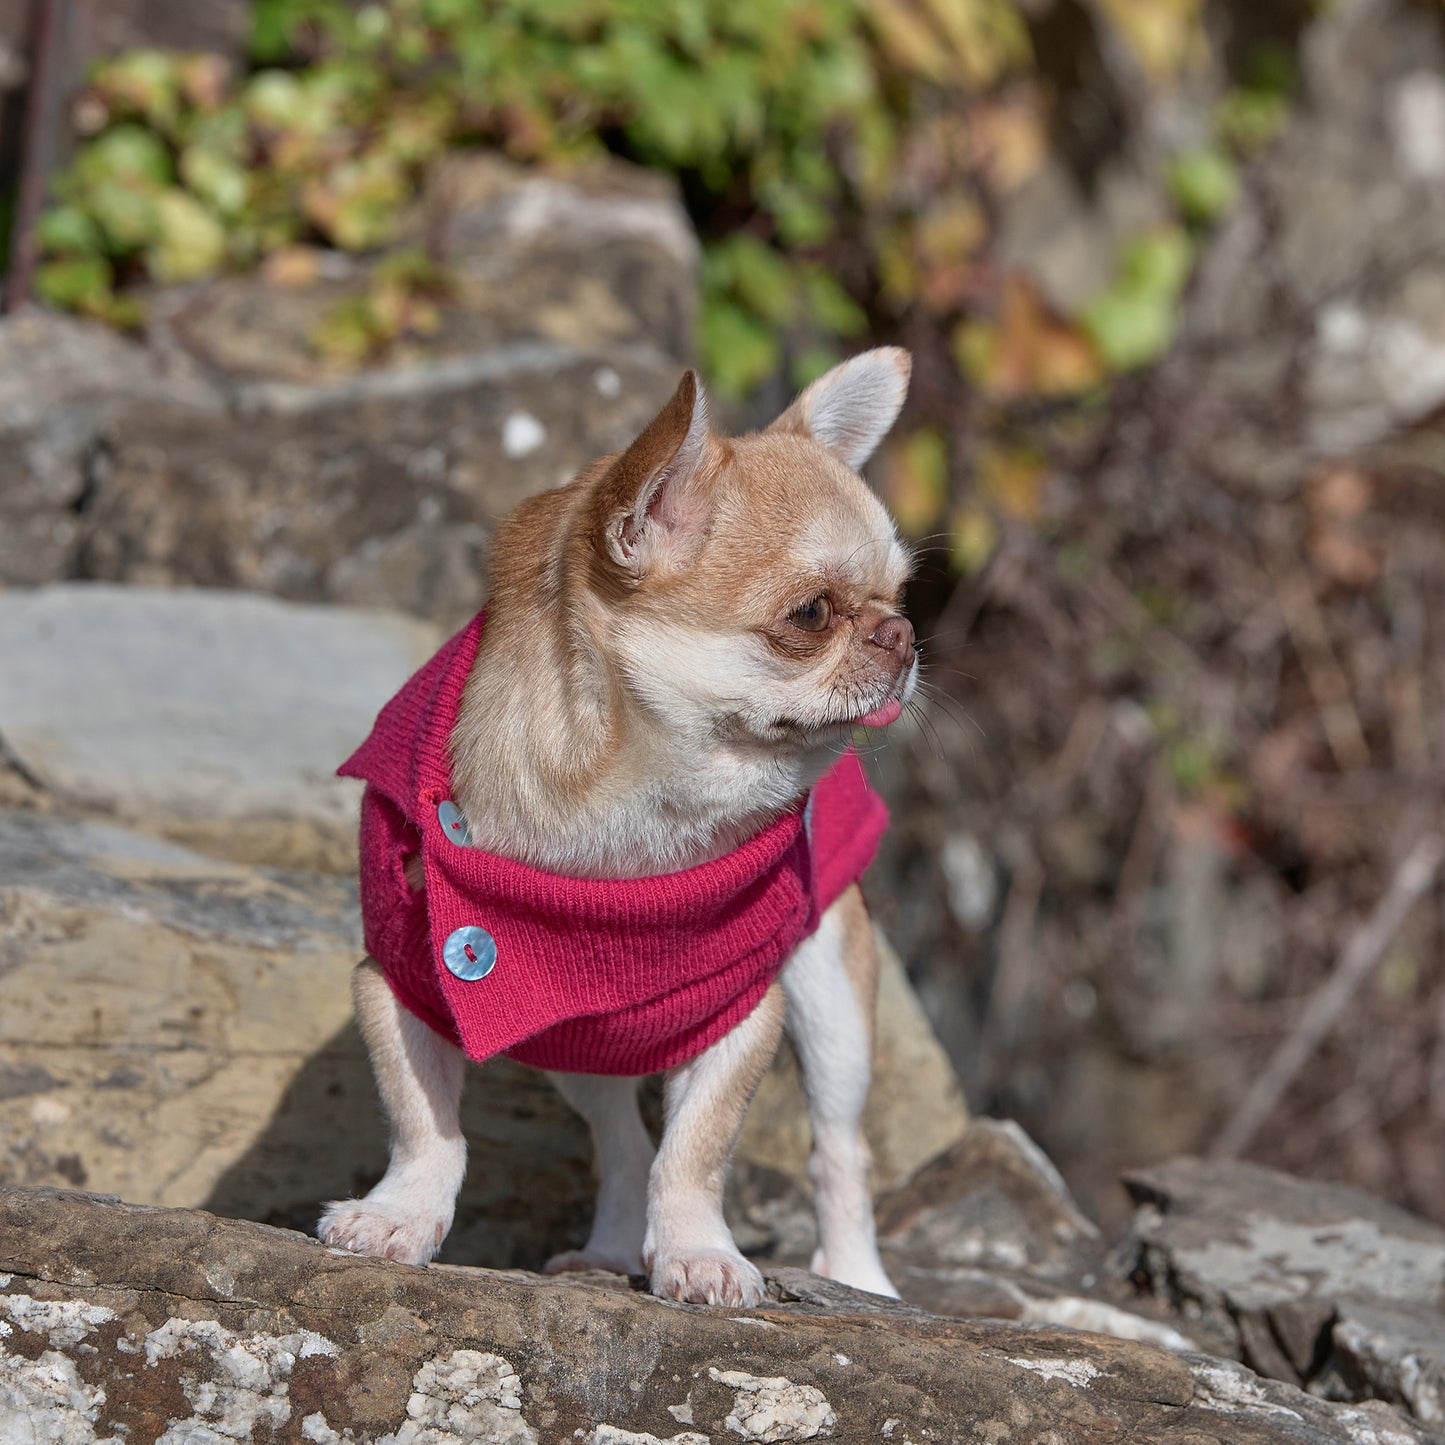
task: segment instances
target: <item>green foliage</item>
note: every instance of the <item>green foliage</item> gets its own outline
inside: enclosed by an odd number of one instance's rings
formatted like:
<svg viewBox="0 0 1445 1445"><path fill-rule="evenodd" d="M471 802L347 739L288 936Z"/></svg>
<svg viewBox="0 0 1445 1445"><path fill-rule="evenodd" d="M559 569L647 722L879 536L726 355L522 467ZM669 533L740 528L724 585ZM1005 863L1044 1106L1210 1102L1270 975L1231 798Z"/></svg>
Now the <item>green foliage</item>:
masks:
<svg viewBox="0 0 1445 1445"><path fill-rule="evenodd" d="M1238 169L1232 159L1216 146L1205 146L1181 153L1174 158L1166 171L1166 181L1171 195L1183 218L1192 225L1207 226L1222 218L1234 205L1238 197L1239 183Z"/></svg>
<svg viewBox="0 0 1445 1445"><path fill-rule="evenodd" d="M432 336L441 326L439 304L453 292L454 281L447 271L418 250L402 250L385 257L373 270L366 293L340 301L313 334L311 340L322 357L338 366L356 366L379 356L399 341Z"/></svg>
<svg viewBox="0 0 1445 1445"><path fill-rule="evenodd" d="M254 74L232 78L217 58L138 49L100 65L85 105L95 132L58 188L63 209L43 234L48 261L71 263L56 275L88 276L87 286L55 285L51 296L84 295L90 308L101 277L185 280L248 264L299 239L358 252L388 246L431 161L449 147L479 142L499 145L519 159L561 161L610 149L683 175L700 212L721 218L707 251L702 336L706 365L724 391L743 392L790 359L805 374L866 328L865 311L829 268L829 251L840 244L918 255L910 236L939 233L938 217L897 186L894 162L910 125L961 115L962 104L1027 59L1026 35L1012 0L400 0L356 6L337 0L260 0L255 11ZM976 246L985 238L953 229L948 243ZM967 192L945 197L955 216ZM353 339L373 333L356 317ZM859 236L865 208L872 236Z"/></svg>
<svg viewBox="0 0 1445 1445"><path fill-rule="evenodd" d="M276 274L314 274L315 247L382 253L365 293L340 302L311 335L317 354L336 367L357 366L437 333L449 284L444 271L412 251L386 259L399 237L420 234L415 210L434 162L456 148L487 145L524 161L561 165L611 153L676 174L704 239L701 359L718 391L738 397L781 371L803 385L876 326L917 336L939 366L951 350L959 375L932 387L916 431L889 454L883 484L909 531L947 530L956 566L984 566L1003 523L1036 525L1048 474L1042 457L1008 439L1010 411L1045 398L1067 406L1095 394L1111 374L1148 364L1168 346L1198 233L1228 211L1238 191L1237 163L1283 124L1292 77L1277 55L1265 51L1219 109L1211 142L1173 158L1164 177L1177 219L1128 241L1113 282L1078 316L1060 315L1026 273L998 266L996 200L1036 171L1050 147L1047 97L1032 77L1019 0L261 0L256 0L251 68L235 74L220 57L137 49L99 65L78 108L88 134L41 225L37 289L48 302L122 325L139 324L138 282L185 282L263 263ZM1200 0L1096 0L1097 20L1134 52L1152 86L1173 83L1208 45ZM956 494L954 436L976 432L970 494Z"/></svg>
<svg viewBox="0 0 1445 1445"><path fill-rule="evenodd" d="M1194 250L1186 233L1173 225L1137 236L1123 250L1114 281L1086 307L1080 320L1096 348L1114 370L1126 371L1145 365L1160 356L1172 340L1178 297L1189 275Z"/></svg>

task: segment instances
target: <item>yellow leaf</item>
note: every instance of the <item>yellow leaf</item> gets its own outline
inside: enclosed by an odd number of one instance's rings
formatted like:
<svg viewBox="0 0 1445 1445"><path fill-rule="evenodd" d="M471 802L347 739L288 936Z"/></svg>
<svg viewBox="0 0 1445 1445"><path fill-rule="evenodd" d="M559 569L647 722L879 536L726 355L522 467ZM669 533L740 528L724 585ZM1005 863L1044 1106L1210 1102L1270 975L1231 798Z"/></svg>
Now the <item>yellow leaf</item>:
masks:
<svg viewBox="0 0 1445 1445"><path fill-rule="evenodd" d="M920 537L929 533L943 514L947 500L947 445L942 433L933 429L922 429L890 444L884 458L883 492L904 536Z"/></svg>
<svg viewBox="0 0 1445 1445"><path fill-rule="evenodd" d="M261 268L263 278L270 284L283 289L294 289L304 287L312 283L319 274L321 252L314 247L297 244L282 247L267 257Z"/></svg>
<svg viewBox="0 0 1445 1445"><path fill-rule="evenodd" d="M951 554L954 565L964 574L973 575L982 570L992 555L996 545L997 533L993 520L985 509L975 504L968 504L956 511L951 520L950 534Z"/></svg>
<svg viewBox="0 0 1445 1445"><path fill-rule="evenodd" d="M1015 89L1003 97L971 107L969 118L970 158L998 193L1012 192L1036 173L1047 156L1049 143L1037 89L1029 87Z"/></svg>
<svg viewBox="0 0 1445 1445"><path fill-rule="evenodd" d="M1037 521L1042 509L1042 486L1047 474L1047 463L1042 455L1030 448L998 446L987 446L980 452L977 465L977 478L980 491L997 505L998 509L1007 516L1027 522Z"/></svg>
<svg viewBox="0 0 1445 1445"><path fill-rule="evenodd" d="M991 82L1009 65L1026 61L1029 55L1027 32L1016 7L997 0L923 0L924 6L934 19L956 57L963 77L972 84L981 85Z"/></svg>
<svg viewBox="0 0 1445 1445"><path fill-rule="evenodd" d="M1097 5L1134 53L1146 75L1153 81L1167 80L1181 73L1185 67L1207 53L1207 41L1202 24L1202 0L1096 0Z"/></svg>
<svg viewBox="0 0 1445 1445"><path fill-rule="evenodd" d="M963 322L954 334L955 354L962 369L974 378L986 396L995 401L1015 400L1034 395L1067 395L1086 390L1101 379L1101 363L1091 343L1076 329L1052 317L1030 281L1014 272L1003 283L998 321L989 328L978 322Z"/></svg>
<svg viewBox="0 0 1445 1445"><path fill-rule="evenodd" d="M945 53L932 29L907 0L872 0L864 12L875 28L889 59L902 70L940 84L952 78Z"/></svg>
<svg viewBox="0 0 1445 1445"><path fill-rule="evenodd" d="M918 224L918 242L926 257L931 260L952 261L972 255L987 236L987 221L978 203L970 196L956 192L942 198L925 212Z"/></svg>

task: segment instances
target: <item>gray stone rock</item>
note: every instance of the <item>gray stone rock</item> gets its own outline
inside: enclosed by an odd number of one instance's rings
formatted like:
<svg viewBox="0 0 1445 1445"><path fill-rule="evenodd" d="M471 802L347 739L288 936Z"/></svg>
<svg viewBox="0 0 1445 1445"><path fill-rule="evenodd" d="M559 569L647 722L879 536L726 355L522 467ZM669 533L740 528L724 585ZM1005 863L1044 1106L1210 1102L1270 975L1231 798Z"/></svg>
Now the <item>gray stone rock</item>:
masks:
<svg viewBox="0 0 1445 1445"><path fill-rule="evenodd" d="M1058 1172L1031 1139L1012 1121L974 1119L959 1140L878 1200L877 1217L881 1251L895 1283L906 1299L942 1316L1002 1318L1067 1326L1186 1349L1193 1346L1165 1317L1168 1312L1144 1302L1143 1313L1131 1292L1115 1289L1105 1264L1106 1246L1096 1226L1080 1212Z"/></svg>
<svg viewBox="0 0 1445 1445"><path fill-rule="evenodd" d="M1098 1228L1079 1211L1054 1167L1015 1123L978 1118L960 1140L879 1201L878 1226L882 1245L902 1260L910 1276L934 1270L987 1268L1062 1280L1095 1266L1102 1249ZM943 1313L939 1298L919 1300Z"/></svg>
<svg viewBox="0 0 1445 1445"><path fill-rule="evenodd" d="M193 421L220 414L224 399L199 376L194 365L176 353L151 351L95 323L36 312L23 312L0 320L0 583L27 586L70 575L82 533L81 516L102 463L102 436L108 420L133 407L160 401Z"/></svg>
<svg viewBox="0 0 1445 1445"><path fill-rule="evenodd" d="M0 1189L0 1429L30 1429L42 1418L49 1437L69 1440L249 1438L258 1434L317 1442L584 1441L699 1445L705 1441L1046 1439L1068 1445L1111 1438L1137 1441L1413 1445L1429 1437L1388 1405L1330 1405L1226 1362L1066 1330L938 1320L851 1291L827 1290L827 1304L808 1303L795 1275L784 1277L760 1309L743 1313L669 1304L615 1283L397 1265L347 1256L286 1232L186 1211L147 1209L71 1192Z"/></svg>
<svg viewBox="0 0 1445 1445"><path fill-rule="evenodd" d="M55 792L91 810L157 819L303 818L353 832L360 785L334 777L334 769L367 735L379 708L440 643L440 632L425 623L387 613L297 606L266 597L210 591L162 591L84 584L0 593L0 632L7 640L0 672L0 733L27 773Z"/></svg>
<svg viewBox="0 0 1445 1445"><path fill-rule="evenodd" d="M241 587L299 600L396 607L456 627L480 607L488 594L486 548L496 521L526 496L568 480L586 462L629 442L676 385L682 365L605 353L590 358L549 344L513 351L490 373L412 376L417 390L359 391L311 408L266 411L198 428L190 415L159 407L132 413L107 430L104 474L89 492L73 554L75 572L83 577L144 584Z"/></svg>
<svg viewBox="0 0 1445 1445"><path fill-rule="evenodd" d="M1436 17L1400 0L1348 0L1319 15L1304 32L1301 105L1282 137L1251 168L1246 194L1203 249L1197 276L1183 308L1182 347L1173 370L1180 409L1171 418L1185 436L1199 434L1229 416L1230 445L1211 448L1211 461L1241 483L1278 487L1293 479L1301 450L1330 453L1365 447L1424 417L1445 401L1445 275L1437 243L1445 218L1445 198L1434 170L1439 77L1445 62L1445 41Z"/></svg>
<svg viewBox="0 0 1445 1445"><path fill-rule="evenodd" d="M479 607L488 590L482 552L495 520L523 497L568 479L586 462L628 442L668 396L691 357L698 246L669 183L620 162L548 176L481 155L450 160L408 226L443 251L456 284L436 335L351 373L326 364L313 345L314 330L338 303L365 292L374 262L335 256L302 286L273 285L260 273L156 292L145 346L62 316L0 320L0 584L31 585L65 578L252 588L295 599L395 606L454 626Z"/></svg>
<svg viewBox="0 0 1445 1445"><path fill-rule="evenodd" d="M1313 1392L1334 1399L1380 1398L1406 1407L1422 1424L1445 1430L1445 1317L1434 1311L1348 1299L1340 1304L1329 1334L1332 1351L1312 1386Z"/></svg>
<svg viewBox="0 0 1445 1445"><path fill-rule="evenodd" d="M1425 1221L1355 1190L1297 1179L1253 1165L1181 1159L1127 1176L1126 1184L1138 1207L1120 1256L1128 1273L1147 1281L1155 1296L1176 1306L1184 1329L1209 1348L1240 1358L1253 1368L1340 1398L1385 1398L1407 1405L1425 1424L1438 1424L1445 1353L1445 1233Z"/></svg>

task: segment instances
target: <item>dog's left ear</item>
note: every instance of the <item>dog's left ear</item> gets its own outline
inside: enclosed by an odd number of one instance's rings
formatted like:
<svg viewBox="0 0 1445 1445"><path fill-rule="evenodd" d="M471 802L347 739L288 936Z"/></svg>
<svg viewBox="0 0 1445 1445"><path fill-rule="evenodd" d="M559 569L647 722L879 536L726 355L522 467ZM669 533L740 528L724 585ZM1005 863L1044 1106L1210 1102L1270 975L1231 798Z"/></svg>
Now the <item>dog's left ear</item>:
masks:
<svg viewBox="0 0 1445 1445"><path fill-rule="evenodd" d="M637 579L665 557L682 558L706 529L706 507L692 485L707 457L710 435L707 398L695 371L688 370L668 404L609 468L595 491L593 505L594 536L605 559Z"/></svg>
<svg viewBox="0 0 1445 1445"><path fill-rule="evenodd" d="M867 351L837 366L809 385L766 430L810 436L833 452L855 471L861 468L894 423L906 397L911 371L911 355L902 348L886 347Z"/></svg>

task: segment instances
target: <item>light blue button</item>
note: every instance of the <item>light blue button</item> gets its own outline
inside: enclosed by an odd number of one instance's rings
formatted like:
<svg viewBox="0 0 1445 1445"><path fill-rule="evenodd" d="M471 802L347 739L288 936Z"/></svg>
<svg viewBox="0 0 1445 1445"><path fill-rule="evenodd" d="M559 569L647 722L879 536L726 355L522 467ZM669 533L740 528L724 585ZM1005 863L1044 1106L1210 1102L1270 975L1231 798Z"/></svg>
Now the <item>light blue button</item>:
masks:
<svg viewBox="0 0 1445 1445"><path fill-rule="evenodd" d="M437 817L447 837L459 846L469 846L471 839L468 825L459 808L449 800L444 800L437 806Z"/></svg>
<svg viewBox="0 0 1445 1445"><path fill-rule="evenodd" d="M497 949L494 939L484 928L467 925L452 932L443 946L443 960L450 973L464 981L473 981L483 978L492 971L497 959Z"/></svg>

